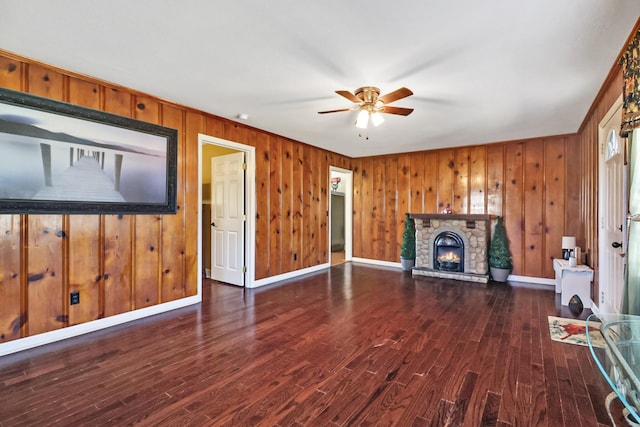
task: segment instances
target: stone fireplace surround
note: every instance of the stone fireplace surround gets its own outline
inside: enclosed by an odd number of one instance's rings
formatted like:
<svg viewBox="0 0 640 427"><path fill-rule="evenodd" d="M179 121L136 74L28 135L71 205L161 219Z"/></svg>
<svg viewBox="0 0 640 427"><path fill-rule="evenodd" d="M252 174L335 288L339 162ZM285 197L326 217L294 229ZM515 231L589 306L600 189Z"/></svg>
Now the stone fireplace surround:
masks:
<svg viewBox="0 0 640 427"><path fill-rule="evenodd" d="M412 276L422 276L455 279L481 283L487 283L489 279L488 254L492 217L488 215L429 214L409 214L414 219L416 230L416 257L415 266L412 270ZM464 272L451 272L434 269L433 254L435 237L445 231L454 232L462 238L464 245Z"/></svg>

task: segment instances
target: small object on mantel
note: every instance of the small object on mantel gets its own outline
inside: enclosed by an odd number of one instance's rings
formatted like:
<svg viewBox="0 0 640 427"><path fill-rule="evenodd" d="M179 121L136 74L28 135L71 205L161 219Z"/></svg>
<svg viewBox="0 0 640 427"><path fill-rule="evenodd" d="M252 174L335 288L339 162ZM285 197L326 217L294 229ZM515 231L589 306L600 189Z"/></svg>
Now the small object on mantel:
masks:
<svg viewBox="0 0 640 427"><path fill-rule="evenodd" d="M452 214L452 211L450 207L448 207L444 208L441 212L443 214Z"/></svg>

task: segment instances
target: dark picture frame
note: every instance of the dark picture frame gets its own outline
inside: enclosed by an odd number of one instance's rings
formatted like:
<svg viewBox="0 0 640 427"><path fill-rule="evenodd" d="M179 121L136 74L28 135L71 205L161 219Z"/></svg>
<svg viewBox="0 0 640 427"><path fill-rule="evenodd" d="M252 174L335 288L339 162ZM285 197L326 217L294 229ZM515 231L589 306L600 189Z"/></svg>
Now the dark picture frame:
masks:
<svg viewBox="0 0 640 427"><path fill-rule="evenodd" d="M177 130L150 123L11 90L0 88L0 213L21 214L176 214L177 172Z"/></svg>

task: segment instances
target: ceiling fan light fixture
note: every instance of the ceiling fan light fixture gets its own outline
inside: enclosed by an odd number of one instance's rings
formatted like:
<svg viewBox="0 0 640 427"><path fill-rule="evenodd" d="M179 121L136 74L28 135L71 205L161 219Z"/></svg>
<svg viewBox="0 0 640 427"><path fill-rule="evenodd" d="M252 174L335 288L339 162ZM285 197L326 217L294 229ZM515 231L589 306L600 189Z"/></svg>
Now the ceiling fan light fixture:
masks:
<svg viewBox="0 0 640 427"><path fill-rule="evenodd" d="M371 114L371 121L373 125L377 127L379 125L384 122L384 118L380 112L376 111Z"/></svg>
<svg viewBox="0 0 640 427"><path fill-rule="evenodd" d="M355 124L357 128L364 129L368 128L369 120L376 127L383 123L384 119L381 113L408 116L413 110L413 108L408 108L388 106L389 103L405 98L414 94L411 90L405 87L400 88L384 95L380 96L380 90L376 87L371 86L367 86L356 89L353 93L346 90L340 90L334 91L339 95L356 104L350 108L346 108L323 111L319 111L318 114L323 114L358 110L357 118Z"/></svg>
<svg viewBox="0 0 640 427"><path fill-rule="evenodd" d="M369 117L369 112L365 110L360 110L357 117L356 122L356 127L357 127L361 129L366 129L368 125Z"/></svg>

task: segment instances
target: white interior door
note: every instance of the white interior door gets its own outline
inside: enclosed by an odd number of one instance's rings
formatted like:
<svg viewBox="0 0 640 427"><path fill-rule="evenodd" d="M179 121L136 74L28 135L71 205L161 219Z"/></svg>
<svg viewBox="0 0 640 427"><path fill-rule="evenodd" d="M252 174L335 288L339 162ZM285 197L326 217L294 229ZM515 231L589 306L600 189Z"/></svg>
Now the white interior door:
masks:
<svg viewBox="0 0 640 427"><path fill-rule="evenodd" d="M600 294L599 299L600 311L608 313L620 313L624 283L625 249L623 245L623 232L625 224L624 187L624 145L619 138L619 132L621 121L621 102L617 102L605 117L600 125L599 131L600 163L599 207L600 214L599 247L599 284Z"/></svg>
<svg viewBox="0 0 640 427"><path fill-rule="evenodd" d="M219 281L244 287L244 224L245 220L244 203L245 198L244 171L244 152L225 155L211 158L212 183L211 188L211 253L212 279Z"/></svg>

